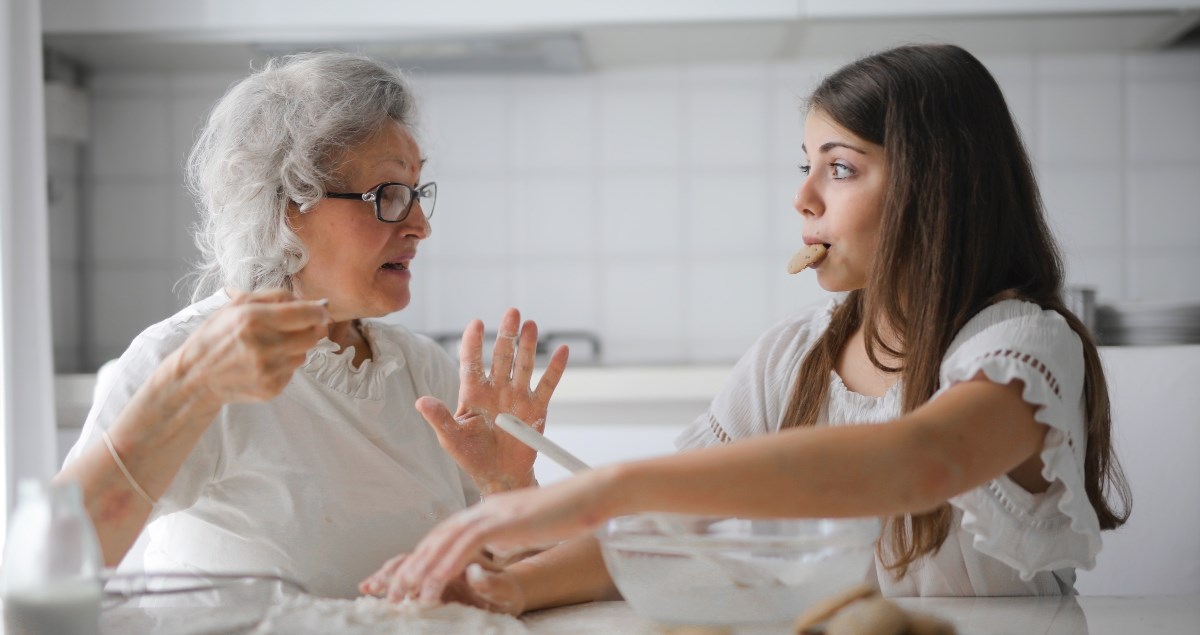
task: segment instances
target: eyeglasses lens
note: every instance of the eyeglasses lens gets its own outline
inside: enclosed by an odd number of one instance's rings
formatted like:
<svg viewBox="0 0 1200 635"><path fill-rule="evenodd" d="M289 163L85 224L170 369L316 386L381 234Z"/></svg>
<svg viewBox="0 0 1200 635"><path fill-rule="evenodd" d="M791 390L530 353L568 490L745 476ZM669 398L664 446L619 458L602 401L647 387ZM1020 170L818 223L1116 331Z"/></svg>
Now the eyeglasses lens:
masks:
<svg viewBox="0 0 1200 635"><path fill-rule="evenodd" d="M386 221L393 222L401 220L405 214L411 198L411 193L406 187L395 185L388 185L380 188L378 204L381 218Z"/></svg>

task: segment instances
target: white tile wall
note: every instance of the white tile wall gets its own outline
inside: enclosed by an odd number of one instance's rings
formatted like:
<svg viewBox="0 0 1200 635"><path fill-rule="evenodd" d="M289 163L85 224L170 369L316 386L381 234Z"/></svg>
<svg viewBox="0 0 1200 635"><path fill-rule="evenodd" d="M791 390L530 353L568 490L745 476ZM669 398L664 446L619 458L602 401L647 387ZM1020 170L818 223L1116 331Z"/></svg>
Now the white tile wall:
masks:
<svg viewBox="0 0 1200 635"><path fill-rule="evenodd" d="M1200 116L1178 117L1182 113L1200 114L1200 82L1193 84L1163 80L1131 82L1126 88L1129 101L1131 127L1128 131L1129 139L1129 157L1132 161L1143 162L1195 161L1200 160Z"/></svg>
<svg viewBox="0 0 1200 635"><path fill-rule="evenodd" d="M679 174L650 175L636 174L616 174L598 177L596 197L598 205L596 212L600 221L601 249L604 259L628 256L657 256L669 258L678 257L683 251L681 187Z"/></svg>
<svg viewBox="0 0 1200 635"><path fill-rule="evenodd" d="M702 74L693 78L684 94L687 132L684 138L685 161L692 166L724 170L744 168L760 169L765 165L769 121L768 116L768 85L763 81L748 83L743 79L736 81L708 82Z"/></svg>
<svg viewBox="0 0 1200 635"><path fill-rule="evenodd" d="M596 107L596 86L585 79L565 78L558 81L547 81L543 79L529 79L519 84L513 97L512 120L513 144L511 159L512 166L517 169L558 171L563 169L590 170L594 162L596 136L594 122Z"/></svg>
<svg viewBox="0 0 1200 635"><path fill-rule="evenodd" d="M599 218L596 212L594 182L587 176L556 176L552 174L531 175L515 179L516 190L513 195L513 213L500 216L512 225L513 234L514 258L540 255L586 257L597 253Z"/></svg>
<svg viewBox="0 0 1200 635"><path fill-rule="evenodd" d="M517 305L548 329L587 328L601 334L609 362L731 361L770 323L824 296L811 276L787 276L783 264L799 241L801 224L790 203L798 182L802 123L798 106L820 77L845 61L811 59L793 63L659 67L570 76L475 77L415 76L423 116L419 136L430 161L425 174L442 186L433 232L414 266L414 301L393 320L430 332L455 332L476 316L493 325L506 306ZM1200 52L1156 54L1014 55L987 58L1033 153L1051 223L1062 239L1070 282L1097 286L1100 300L1200 301L1200 208ZM91 84L94 135L79 201L94 228L87 282L93 289L86 338L70 338L64 321L60 346L91 341L83 357L96 361L121 350L133 334L182 304L169 289L183 259L196 253L185 233L195 214L182 188L182 159L207 110L238 76L229 74L110 73L95 76ZM55 225L56 284L70 289L76 247ZM56 311L70 304L70 293L56 289ZM71 169L60 159L51 166L52 176Z"/></svg>
<svg viewBox="0 0 1200 635"><path fill-rule="evenodd" d="M682 227L687 253L694 257L703 258L725 255L752 255L760 253L766 244L769 220L768 211L775 207L767 202L767 177L761 173L710 170L693 174L685 182L685 210Z"/></svg>
<svg viewBox="0 0 1200 635"><path fill-rule="evenodd" d="M173 260L177 256L175 235L177 228L173 220L176 215L172 192L179 190L165 183L163 179L149 179L137 177L110 178L94 183L90 213L91 219L91 252L97 263L132 262L155 264Z"/></svg>
<svg viewBox="0 0 1200 635"><path fill-rule="evenodd" d="M761 257L746 259L718 258L693 261L686 269L685 322L690 361L709 362L727 361L739 357L769 324L768 313L770 298L769 269Z"/></svg>
<svg viewBox="0 0 1200 635"><path fill-rule="evenodd" d="M605 89L601 98L600 129L600 155L602 168L616 172L655 168L673 171L680 168L682 129L681 121L683 98L680 90L669 87L633 87L614 85Z"/></svg>
<svg viewBox="0 0 1200 635"><path fill-rule="evenodd" d="M1189 164L1179 162L1149 166L1136 165L1130 169L1127 207L1132 213L1127 216L1129 245L1136 251L1158 251L1162 249L1172 249L1197 254L1200 237L1200 161Z"/></svg>

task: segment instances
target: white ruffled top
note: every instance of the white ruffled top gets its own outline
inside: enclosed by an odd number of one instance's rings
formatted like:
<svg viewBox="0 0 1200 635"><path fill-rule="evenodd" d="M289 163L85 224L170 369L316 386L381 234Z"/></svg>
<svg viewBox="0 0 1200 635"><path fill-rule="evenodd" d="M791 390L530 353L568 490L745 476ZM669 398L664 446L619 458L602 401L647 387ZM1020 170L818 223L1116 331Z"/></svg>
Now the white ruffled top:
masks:
<svg viewBox="0 0 1200 635"><path fill-rule="evenodd" d="M327 338L318 344L281 394L265 402L227 404L202 436L153 511L144 559L145 569L206 572L258 572L279 574L301 582L316 596L357 597L357 582L397 553L407 552L443 518L479 500L475 484L441 448L432 430L412 405L419 396L432 394L453 407L459 390L456 364L437 343L398 326L363 320L362 331L372 350L372 359L355 368L353 347L341 351ZM109 427L156 366L229 299L222 291L141 332L127 351L98 377L95 402L68 463L100 439L99 429Z"/></svg>
<svg viewBox="0 0 1200 635"><path fill-rule="evenodd" d="M1091 569L1101 546L1099 523L1084 490L1085 411L1083 398L1084 362L1081 341L1060 315L1024 301L1006 300L984 309L964 326L943 357L938 394L983 372L990 380L1004 385L1018 378L1024 383L1023 399L1036 407L1035 419L1049 427L1041 454L1044 478L1052 484L1045 493L1030 493L1004 475L951 499L954 528L938 552L919 560L904 579L895 579L877 559L872 577L887 596L1052 595L1072 593L1076 568ZM680 435L675 444L682 450L777 432L803 357L826 328L842 296L811 308L769 329L737 363L726 385L705 413ZM836 373L831 373L829 396L818 425L843 425L886 422L901 415L902 384L896 383L881 397L864 396L848 389Z"/></svg>
<svg viewBox="0 0 1200 635"><path fill-rule="evenodd" d="M359 328L365 338L374 348L372 358L366 360L358 367L352 366L356 351L354 345L341 350L339 345L328 338L321 339L314 348L309 351L302 371L318 382L337 392L359 399L378 400L382 396L384 384L390 374L403 367L404 356L400 346L391 338L381 335L379 325L369 321L359 321Z"/></svg>

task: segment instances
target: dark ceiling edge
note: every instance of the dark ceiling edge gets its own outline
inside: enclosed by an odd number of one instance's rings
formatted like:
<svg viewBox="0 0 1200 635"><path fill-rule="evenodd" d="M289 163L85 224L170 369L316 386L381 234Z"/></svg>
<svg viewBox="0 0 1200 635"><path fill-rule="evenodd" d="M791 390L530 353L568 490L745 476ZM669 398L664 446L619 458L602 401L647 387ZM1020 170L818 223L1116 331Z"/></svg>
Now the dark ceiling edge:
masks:
<svg viewBox="0 0 1200 635"><path fill-rule="evenodd" d="M1165 45L1164 50L1193 50L1200 49L1200 12L1191 16L1191 21L1189 26L1177 37Z"/></svg>

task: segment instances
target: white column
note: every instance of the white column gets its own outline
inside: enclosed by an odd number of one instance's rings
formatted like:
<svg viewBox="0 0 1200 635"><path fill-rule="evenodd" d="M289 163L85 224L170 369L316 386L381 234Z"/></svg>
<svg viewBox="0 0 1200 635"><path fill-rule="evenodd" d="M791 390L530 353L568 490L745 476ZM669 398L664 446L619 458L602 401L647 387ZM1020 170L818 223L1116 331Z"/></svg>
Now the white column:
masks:
<svg viewBox="0 0 1200 635"><path fill-rule="evenodd" d="M0 513L4 514L0 532L6 528L17 480L25 476L47 479L54 473L54 414L47 218L46 154L44 124L40 0L3 0L0 4L0 450Z"/></svg>

